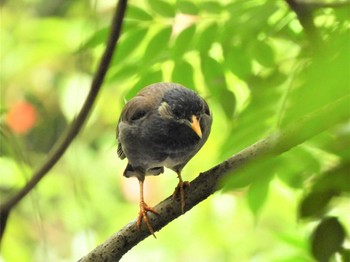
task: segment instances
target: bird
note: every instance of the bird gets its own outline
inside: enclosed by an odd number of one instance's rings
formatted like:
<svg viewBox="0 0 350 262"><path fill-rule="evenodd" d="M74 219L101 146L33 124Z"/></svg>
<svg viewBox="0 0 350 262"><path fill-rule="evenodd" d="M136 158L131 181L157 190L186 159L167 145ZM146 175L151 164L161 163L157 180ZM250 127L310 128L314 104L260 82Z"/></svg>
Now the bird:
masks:
<svg viewBox="0 0 350 262"><path fill-rule="evenodd" d="M119 158L123 159L127 158L128 162L123 174L126 178L135 177L138 179L140 192L139 211L136 223L140 230L143 219L151 235L155 236L154 231L147 214L149 212L160 215L154 208L147 205L144 199L144 194L143 190L145 177L151 175L155 176L164 172L164 167L173 170L177 175L179 181L172 198L180 197L181 212L184 213L185 201L184 187L189 186L189 182L183 180L181 174L182 169L189 161L202 147L207 140L211 131L212 119L212 115L207 102L194 91L177 83L167 82L159 82L147 86L141 89L132 99L127 102L122 110L117 126L117 130L116 134L118 143L117 153Z"/></svg>

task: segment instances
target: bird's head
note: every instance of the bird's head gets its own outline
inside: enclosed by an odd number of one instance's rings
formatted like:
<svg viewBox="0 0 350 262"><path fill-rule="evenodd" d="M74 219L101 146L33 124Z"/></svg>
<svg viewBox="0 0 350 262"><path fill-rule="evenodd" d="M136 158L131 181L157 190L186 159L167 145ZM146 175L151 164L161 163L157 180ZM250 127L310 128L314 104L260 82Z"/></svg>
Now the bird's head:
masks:
<svg viewBox="0 0 350 262"><path fill-rule="evenodd" d="M185 125L189 127L197 134L199 138L202 138L201 118L206 115L210 116L209 108L206 102L193 91L189 89L181 88L174 88L166 91L160 104L158 110L159 113L162 118L172 120Z"/></svg>

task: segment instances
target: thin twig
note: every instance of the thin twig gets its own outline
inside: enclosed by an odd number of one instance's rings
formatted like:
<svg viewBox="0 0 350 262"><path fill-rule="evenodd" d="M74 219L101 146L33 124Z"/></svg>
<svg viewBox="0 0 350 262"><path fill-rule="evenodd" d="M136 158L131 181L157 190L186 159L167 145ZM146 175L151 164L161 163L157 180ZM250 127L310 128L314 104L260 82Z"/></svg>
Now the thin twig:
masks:
<svg viewBox="0 0 350 262"><path fill-rule="evenodd" d="M349 119L350 115L348 108L350 100L350 96L348 95L317 111L307 115L285 128L261 140L238 153L220 164L201 174L190 183L190 187L186 187L185 208L185 213L208 197L220 188L220 180L229 173L243 167L254 163L258 160L263 161L269 158L274 157L287 151L293 147L332 127ZM79 262L108 262L117 261L127 252L148 236L150 236L150 232L145 225L139 230L136 224L136 220L133 220L118 232L113 235L102 244L98 246L92 251L84 257L79 260ZM154 230L158 231L176 218L182 215L180 201L174 201L171 196L158 204L155 208L160 215L149 214L149 218Z"/></svg>
<svg viewBox="0 0 350 262"><path fill-rule="evenodd" d="M51 150L46 160L40 168L34 173L32 177L23 188L10 198L10 199L0 206L0 242L4 232L7 219L11 210L34 188L49 171L58 161L62 156L73 140L77 135L83 126L91 110L99 92L114 52L118 40L120 35L125 12L127 4L127 0L119 0L113 18L109 37L106 48L101 59L97 70L94 76L89 93L83 106L76 118L71 124L67 131L55 145Z"/></svg>

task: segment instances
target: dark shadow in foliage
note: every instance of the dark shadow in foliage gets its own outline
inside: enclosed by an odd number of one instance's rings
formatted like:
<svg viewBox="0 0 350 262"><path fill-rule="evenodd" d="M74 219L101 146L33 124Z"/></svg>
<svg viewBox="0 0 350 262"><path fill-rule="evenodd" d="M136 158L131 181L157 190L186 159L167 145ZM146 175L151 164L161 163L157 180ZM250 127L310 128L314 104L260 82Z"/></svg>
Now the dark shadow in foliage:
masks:
<svg viewBox="0 0 350 262"><path fill-rule="evenodd" d="M327 217L322 220L315 230L312 235L312 253L316 259L320 262L329 262L331 257L336 253L342 251L342 245L345 239L345 230L336 217Z"/></svg>

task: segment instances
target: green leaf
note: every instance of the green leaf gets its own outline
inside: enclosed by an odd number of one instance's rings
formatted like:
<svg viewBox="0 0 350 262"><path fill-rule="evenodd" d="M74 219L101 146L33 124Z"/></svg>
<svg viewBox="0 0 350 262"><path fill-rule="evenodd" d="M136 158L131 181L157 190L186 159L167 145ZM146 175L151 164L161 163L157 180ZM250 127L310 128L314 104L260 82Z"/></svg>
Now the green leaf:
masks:
<svg viewBox="0 0 350 262"><path fill-rule="evenodd" d="M286 125L298 119L302 116L318 109L343 97L348 96L350 83L349 72L349 53L343 44L327 51L327 56L318 56L304 67L297 70L301 73L295 76L299 81L293 85L288 97L288 109L283 120L282 124ZM323 123L333 123L337 119L345 119L350 117L349 105L350 99L347 98L347 101L342 108L330 115L325 115L323 119L319 122L315 122L311 128L317 128L317 126ZM338 40L346 40L342 38L338 39L334 38L331 42Z"/></svg>
<svg viewBox="0 0 350 262"><path fill-rule="evenodd" d="M175 60L181 58L184 54L189 48L192 42L194 35L195 35L196 27L194 24L193 26L191 26L182 31L177 37L175 41L174 45L172 49L172 55L174 59Z"/></svg>
<svg viewBox="0 0 350 262"><path fill-rule="evenodd" d="M129 90L129 91L125 96L128 100L132 98L143 88L149 85L154 83L161 82L163 78L161 70L150 70L146 72L145 72L140 79L134 86L133 88Z"/></svg>
<svg viewBox="0 0 350 262"><path fill-rule="evenodd" d="M256 61L262 65L267 67L271 67L275 66L275 57L273 49L272 50L271 46L264 42L260 41L255 41L253 44L252 51L252 55L256 60Z"/></svg>
<svg viewBox="0 0 350 262"><path fill-rule="evenodd" d="M323 219L312 234L312 239L311 243L313 256L320 262L328 262L333 255L340 250L345 238L345 230L336 217L328 217Z"/></svg>
<svg viewBox="0 0 350 262"><path fill-rule="evenodd" d="M217 1L201 1L200 3L200 7L201 11L205 11L209 13L213 13L218 14L222 12L224 10L220 3Z"/></svg>
<svg viewBox="0 0 350 262"><path fill-rule="evenodd" d="M194 15L198 14L199 11L197 6L192 2L188 1L177 1L176 5L178 10L182 13L186 14L190 14Z"/></svg>
<svg viewBox="0 0 350 262"><path fill-rule="evenodd" d="M175 8L168 2L160 0L149 0L148 3L152 10L156 12L158 14L167 17L174 17L175 15Z"/></svg>
<svg viewBox="0 0 350 262"><path fill-rule="evenodd" d="M218 100L220 104L228 119L232 119L235 110L236 104L236 99L232 91L228 90L226 81L225 74L223 67L218 61L209 56L201 55L201 65L205 81L207 86L214 98Z"/></svg>
<svg viewBox="0 0 350 262"><path fill-rule="evenodd" d="M91 36L89 38L86 42L82 44L82 46L78 49L83 50L90 49L95 47L101 44L105 43L108 36L110 30L109 27L106 27L101 29L96 32Z"/></svg>
<svg viewBox="0 0 350 262"><path fill-rule="evenodd" d="M246 79L248 76L252 74L252 62L250 57L246 54L245 50L238 48L232 47L229 52L225 57L225 62L226 66L230 69L231 72L237 76L242 79Z"/></svg>
<svg viewBox="0 0 350 262"><path fill-rule="evenodd" d="M288 151L288 154L293 155L294 165L298 165L298 163L302 163L302 168L304 172L315 173L321 172L320 171L321 167L319 162L313 154L312 154L305 148L301 145L302 146L297 146Z"/></svg>
<svg viewBox="0 0 350 262"><path fill-rule="evenodd" d="M312 187L312 191L302 200L299 210L299 215L301 218L318 217L325 213L330 201L335 197L344 194L342 193L350 192L349 173L349 163L343 163L345 164L340 163L338 166L327 172L322 174L316 178Z"/></svg>
<svg viewBox="0 0 350 262"><path fill-rule="evenodd" d="M132 19L134 20L130 19L127 19L129 20L124 20L123 23L122 32L125 32L126 33L133 30L138 27L143 23L141 21L141 24L139 20Z"/></svg>
<svg viewBox="0 0 350 262"><path fill-rule="evenodd" d="M233 148L237 152L254 143L258 140L267 135L273 130L275 118L279 108L278 105L281 97L280 90L276 88L268 82L264 78L252 75L247 83L251 91L250 100L247 106L235 119L234 125L230 131L221 151L223 155L221 157L228 157L227 153L232 151Z"/></svg>
<svg viewBox="0 0 350 262"><path fill-rule="evenodd" d="M150 41L147 46L145 52L143 59L143 62L147 64L157 59L157 58L160 54L162 52L167 48L171 33L171 27L166 27L158 32Z"/></svg>
<svg viewBox="0 0 350 262"><path fill-rule="evenodd" d="M217 96L219 95L221 90L226 90L226 82L223 68L221 64L217 61L216 60L209 56L202 55L201 58L201 66L204 78L207 86L213 95Z"/></svg>
<svg viewBox="0 0 350 262"><path fill-rule="evenodd" d="M279 166L277 172L278 176L287 184L291 187L295 188L299 188L303 187L304 181L307 177L311 174L320 172L320 163L316 157L314 156L307 150L302 146L296 146L284 154L280 156L281 160L283 161L283 165Z"/></svg>
<svg viewBox="0 0 350 262"><path fill-rule="evenodd" d="M330 201L335 195L335 193L331 191L327 191L323 192L322 191L318 192L312 192L303 199L300 206L299 213L299 217L304 218L312 217L316 217L319 216L325 212L327 206Z"/></svg>
<svg viewBox="0 0 350 262"><path fill-rule="evenodd" d="M8 108L4 107L1 106L0 109L0 117L1 117L7 113L8 112Z"/></svg>
<svg viewBox="0 0 350 262"><path fill-rule="evenodd" d="M149 21L153 20L153 17L148 13L144 10L140 8L133 5L129 5L126 12L126 17L130 19L135 19L140 20Z"/></svg>
<svg viewBox="0 0 350 262"><path fill-rule="evenodd" d="M343 163L340 163L337 167L322 175L315 183L313 187L314 190L321 191L325 191L330 190L332 191L341 193L342 192L346 193L350 193L349 172L350 168L350 164L347 162Z"/></svg>
<svg viewBox="0 0 350 262"><path fill-rule="evenodd" d="M137 74L138 70L138 66L134 64L122 64L124 65L116 69L115 70L111 68L109 71L110 71L110 76L108 77L108 81L112 82L115 81L120 81L128 78L132 76ZM114 72L112 71L114 70Z"/></svg>
<svg viewBox="0 0 350 262"><path fill-rule="evenodd" d="M270 179L260 179L256 180L250 185L247 196L247 199L249 207L255 216L256 215L257 215L260 210L265 202L266 200L268 195Z"/></svg>
<svg viewBox="0 0 350 262"><path fill-rule="evenodd" d="M259 180L264 180L267 184L272 178L274 174L276 165L279 165L278 159L267 159L261 158L263 159L257 159L251 163L241 168L236 169L229 174L223 179L222 184L225 190L230 190L247 187L253 183L260 183ZM262 194L262 192L259 193Z"/></svg>
<svg viewBox="0 0 350 262"><path fill-rule="evenodd" d="M346 262L350 261L350 249L343 248L340 253L342 260L340 260Z"/></svg>
<svg viewBox="0 0 350 262"><path fill-rule="evenodd" d="M192 65L186 61L182 60L176 63L174 69L172 73L172 81L175 82L179 83L191 89L194 89L195 85L194 80L194 71Z"/></svg>
<svg viewBox="0 0 350 262"><path fill-rule="evenodd" d="M220 104L222 107L227 118L231 120L233 118L236 106L236 98L233 92L227 89L223 89L222 91L221 89L219 96L218 94L218 99Z"/></svg>
<svg viewBox="0 0 350 262"><path fill-rule="evenodd" d="M147 33L148 29L146 28L141 27L136 29L129 32L122 38L120 43L117 47L116 52L113 58L112 64L119 63L126 58L132 54L137 48L143 40Z"/></svg>
<svg viewBox="0 0 350 262"><path fill-rule="evenodd" d="M305 179L305 173L303 173L303 167L295 164L294 160L293 163L288 155L283 155L278 157L281 159L282 164L281 165L277 167L277 174L280 179L286 184L290 187L293 188L298 189L303 188Z"/></svg>
<svg viewBox="0 0 350 262"><path fill-rule="evenodd" d="M218 31L218 26L216 22L212 22L205 28L201 31L197 40L197 49L201 52L207 53L211 47L213 43L217 39Z"/></svg>

